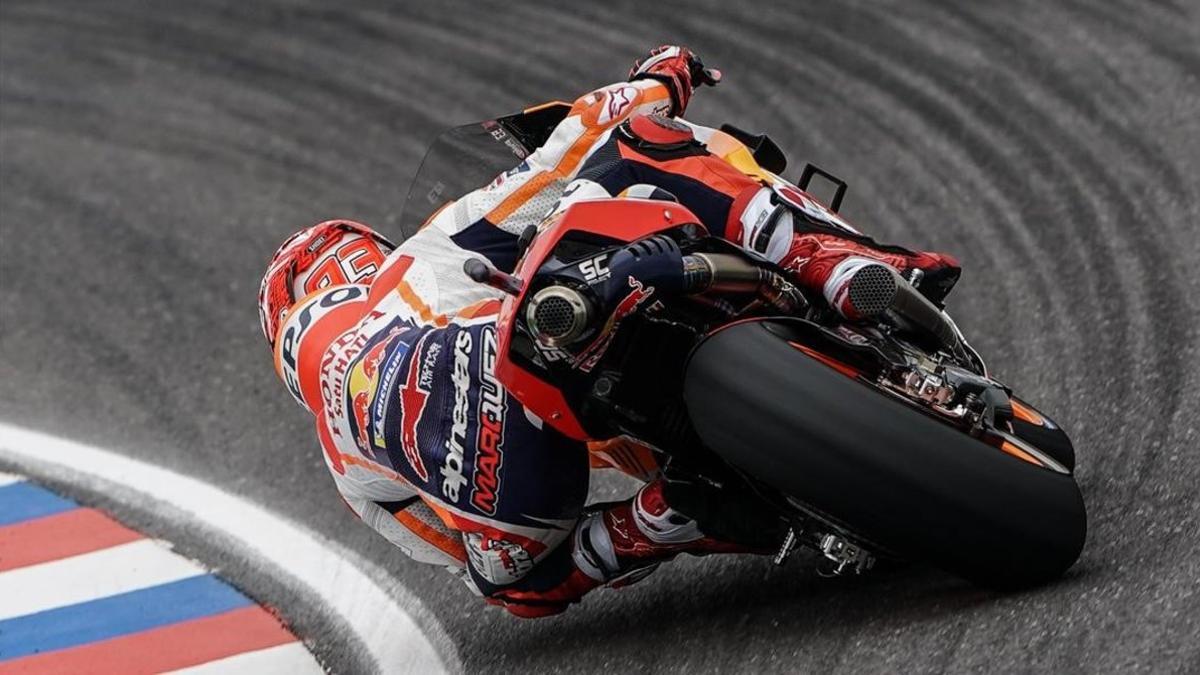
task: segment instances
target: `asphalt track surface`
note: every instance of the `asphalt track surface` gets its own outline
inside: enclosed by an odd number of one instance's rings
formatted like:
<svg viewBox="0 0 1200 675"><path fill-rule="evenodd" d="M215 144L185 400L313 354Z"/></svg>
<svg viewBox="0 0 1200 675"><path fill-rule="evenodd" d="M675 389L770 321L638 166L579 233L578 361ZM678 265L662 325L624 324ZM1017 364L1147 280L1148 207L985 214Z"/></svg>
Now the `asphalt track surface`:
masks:
<svg viewBox="0 0 1200 675"><path fill-rule="evenodd" d="M198 2L2 2L0 18L0 418L150 459L270 506L370 557L421 598L453 638L466 670L931 672L988 670L1195 672L1200 662L1200 434L1195 420L1200 409L1200 193L1200 10L1194 2L971 3L901 2L773 6L565 4ZM845 213L882 239L957 253L968 270L950 307L998 375L1059 419L1077 441L1080 483L1091 514L1089 540L1079 563L1058 584L1014 595L993 595L921 567L850 581L824 581L798 561L778 570L762 559L684 559L629 590L600 592L559 618L523 623L485 606L439 570L408 563L339 506L305 416L276 384L258 328L254 293L267 256L293 229L341 215L395 230L401 200L427 141L442 129L617 80L640 51L666 40L689 43L727 74L724 85L697 94L689 118L770 132L799 166L811 159L852 183ZM357 669L356 648L315 608L293 603L269 576L223 554L219 543L196 533L183 545L259 595L292 607L297 628L337 670ZM125 516L161 528L148 513Z"/></svg>

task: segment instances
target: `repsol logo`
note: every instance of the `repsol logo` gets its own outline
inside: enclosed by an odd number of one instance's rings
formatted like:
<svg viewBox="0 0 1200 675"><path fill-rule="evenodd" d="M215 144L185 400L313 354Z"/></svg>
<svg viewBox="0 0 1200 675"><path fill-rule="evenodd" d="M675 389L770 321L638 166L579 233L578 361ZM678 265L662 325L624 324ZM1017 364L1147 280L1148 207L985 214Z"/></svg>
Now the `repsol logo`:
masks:
<svg viewBox="0 0 1200 675"><path fill-rule="evenodd" d="M298 370L298 361L302 339L310 328L321 318L339 306L366 297L366 288L359 286L340 286L333 288L310 301L289 316L280 340L280 375L293 398L303 406L307 407L303 397Z"/></svg>

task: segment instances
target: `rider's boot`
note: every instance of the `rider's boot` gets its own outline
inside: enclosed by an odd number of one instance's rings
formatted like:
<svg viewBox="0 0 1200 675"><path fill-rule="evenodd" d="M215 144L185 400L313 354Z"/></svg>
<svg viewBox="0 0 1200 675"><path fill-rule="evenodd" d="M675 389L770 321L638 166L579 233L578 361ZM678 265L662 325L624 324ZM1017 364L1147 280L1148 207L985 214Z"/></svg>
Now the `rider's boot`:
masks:
<svg viewBox="0 0 1200 675"><path fill-rule="evenodd" d="M503 606L514 615L531 619L560 613L595 588L606 585L616 588L626 586L648 576L659 565L682 553L701 555L716 553L774 553L787 527L751 496L686 482L657 479L645 485L631 500L597 506L577 524L573 537L538 565L543 574L527 577L518 586L499 589L486 598L489 603ZM703 525L684 513L696 514Z"/></svg>
<svg viewBox="0 0 1200 675"><path fill-rule="evenodd" d="M852 320L873 318L889 308L889 302L895 291L888 292L884 269L889 267L917 287L921 293L933 303L940 306L959 278L962 270L956 259L946 254L930 252L911 252L894 247L877 248L852 240L826 234L805 233L794 235L790 249L779 263L791 272L802 286L821 292L832 307L846 318Z"/></svg>
<svg viewBox="0 0 1200 675"><path fill-rule="evenodd" d="M683 501L693 513L705 510L701 505L705 489L692 484L659 479L648 483L631 500L607 505L586 517L576 532L574 559L578 567L591 577L616 586L642 578L649 570L681 553L704 555L716 553L771 553L777 547L781 531L780 523L774 517L764 517L750 505L742 505L736 497L721 503L709 501L708 511L718 504L723 516L712 514L704 529L698 521L674 506ZM721 532L720 537L706 531Z"/></svg>
<svg viewBox="0 0 1200 675"><path fill-rule="evenodd" d="M858 320L870 320L882 318L886 315L919 332L936 339L937 343L964 357L969 356L959 331L938 305L919 292L891 266L872 260L854 257L838 265L825 287L827 300L845 317Z"/></svg>

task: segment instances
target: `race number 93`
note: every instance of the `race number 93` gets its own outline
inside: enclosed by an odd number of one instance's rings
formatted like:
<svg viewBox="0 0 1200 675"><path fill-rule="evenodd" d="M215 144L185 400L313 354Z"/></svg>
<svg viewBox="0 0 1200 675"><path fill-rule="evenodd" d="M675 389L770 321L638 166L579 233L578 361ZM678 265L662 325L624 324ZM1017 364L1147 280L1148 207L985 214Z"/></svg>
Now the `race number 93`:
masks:
<svg viewBox="0 0 1200 675"><path fill-rule="evenodd" d="M363 283L380 269L386 256L377 243L370 239L364 238L350 241L340 246L322 259L314 268L305 283L304 292L308 294L325 287L335 285Z"/></svg>

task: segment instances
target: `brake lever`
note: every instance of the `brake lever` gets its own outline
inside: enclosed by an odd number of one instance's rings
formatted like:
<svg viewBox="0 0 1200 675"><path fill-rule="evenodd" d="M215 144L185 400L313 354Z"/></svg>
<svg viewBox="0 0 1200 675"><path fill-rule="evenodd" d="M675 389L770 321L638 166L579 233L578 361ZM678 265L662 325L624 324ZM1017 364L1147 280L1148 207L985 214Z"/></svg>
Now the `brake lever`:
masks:
<svg viewBox="0 0 1200 675"><path fill-rule="evenodd" d="M701 77L699 81L699 84L714 86L721 82L723 75L719 69L705 67L700 70Z"/></svg>
<svg viewBox="0 0 1200 675"><path fill-rule="evenodd" d="M524 286L524 282L520 278L498 270L479 258L470 258L463 263L463 271L472 280L489 286L514 297L519 295Z"/></svg>

